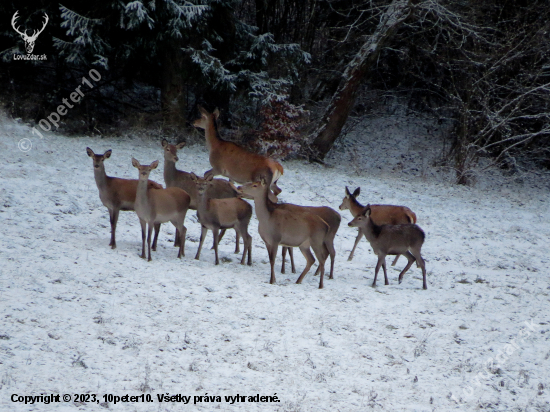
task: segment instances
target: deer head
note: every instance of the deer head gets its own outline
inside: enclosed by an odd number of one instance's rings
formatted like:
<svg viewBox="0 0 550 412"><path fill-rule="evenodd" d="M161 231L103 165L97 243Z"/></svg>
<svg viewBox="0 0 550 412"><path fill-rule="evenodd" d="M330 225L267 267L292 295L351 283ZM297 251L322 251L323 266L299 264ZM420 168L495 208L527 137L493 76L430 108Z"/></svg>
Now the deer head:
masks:
<svg viewBox="0 0 550 412"><path fill-rule="evenodd" d="M19 34L20 34L25 43L25 47L28 54L31 54L34 48L35 42L39 34L43 31L49 20L48 15L44 13L45 20L43 26L40 30L34 30L31 36L26 35L26 29L25 32L21 32L16 25L16 21L18 17L18 11L16 11L12 18L11 24L14 30Z"/></svg>

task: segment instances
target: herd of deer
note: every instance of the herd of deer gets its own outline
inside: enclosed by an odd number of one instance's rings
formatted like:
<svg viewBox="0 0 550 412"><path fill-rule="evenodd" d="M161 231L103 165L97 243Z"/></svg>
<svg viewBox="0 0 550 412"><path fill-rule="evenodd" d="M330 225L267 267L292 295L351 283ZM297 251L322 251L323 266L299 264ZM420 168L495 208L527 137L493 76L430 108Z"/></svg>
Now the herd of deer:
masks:
<svg viewBox="0 0 550 412"><path fill-rule="evenodd" d="M267 248L271 269L270 283L276 283L274 265L279 245L283 247L281 273L285 273L285 257L288 250L293 274L295 271L292 248L299 247L307 262L296 283L301 283L315 261L311 248L319 263L316 275L320 274L319 288L323 288L325 260L330 256L331 262L329 279L333 279L335 258L334 238L342 220L339 213L329 207L312 207L276 202L281 190L276 183L283 174L283 167L277 162L264 156L250 152L236 144L220 139L217 128L218 109L211 113L199 106L201 117L194 122L194 126L205 130L206 143L212 168L201 177L176 169L177 151L183 148L185 143L173 145L163 139L165 187L149 179L150 172L158 167L158 161L143 166L134 158L131 164L139 170L139 180L120 179L106 175L104 161L111 156L111 149L100 156L87 147L87 153L93 160L94 174L101 201L109 209L111 228L111 248L116 248L115 234L119 211L134 210L139 218L142 230L142 258L146 258L145 243L147 239L148 260L151 261L151 249L155 252L161 223L170 221L176 228L175 246L179 246L178 258L184 256L186 229L184 222L188 209L195 209L202 229L199 246L195 259L199 259L204 240L208 230L212 230L214 239L215 265L219 264L218 245L226 230L232 228L236 233L235 253L239 253L240 236L243 238L244 248L241 263L251 265L252 238L247 230L252 214L252 206L242 198L253 199L259 224L258 231ZM373 285L374 287L381 265L384 271L385 285L389 284L386 269L385 256L396 255L393 266L402 253L409 261L398 277L400 284L405 273L415 261L423 274L423 289L427 288L425 264L420 252L425 237L424 232L416 224L416 216L408 207L387 205L361 205L356 199L360 191L359 187L353 194L346 188L340 210L349 209L354 218L348 226L358 227L359 231L348 260L352 260L357 245L364 234L378 258ZM214 179L217 175L225 176L230 180ZM151 240L153 228L155 232L152 247ZM237 188L232 182L243 184Z"/></svg>

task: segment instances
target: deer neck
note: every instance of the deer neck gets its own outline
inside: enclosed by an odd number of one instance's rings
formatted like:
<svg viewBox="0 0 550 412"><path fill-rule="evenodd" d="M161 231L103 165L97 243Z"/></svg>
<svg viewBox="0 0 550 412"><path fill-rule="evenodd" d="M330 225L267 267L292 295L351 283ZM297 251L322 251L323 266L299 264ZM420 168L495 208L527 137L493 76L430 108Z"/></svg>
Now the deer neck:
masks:
<svg viewBox="0 0 550 412"><path fill-rule="evenodd" d="M367 223L366 224L366 230L363 231L366 237L369 242L375 241L379 236L381 231L381 226L376 225L369 216Z"/></svg>
<svg viewBox="0 0 550 412"><path fill-rule="evenodd" d="M169 183L167 182L172 182L176 179L177 171L176 165L175 162L165 159L164 164L164 179L167 184Z"/></svg>
<svg viewBox="0 0 550 412"><path fill-rule="evenodd" d="M266 190L262 195L254 197L255 208L258 220L260 221L264 220L268 220L273 212L274 208L273 206L273 202L270 201L268 197L268 191L269 189L266 185Z"/></svg>
<svg viewBox="0 0 550 412"><path fill-rule="evenodd" d="M144 179L146 180L140 178L138 181L135 203L137 205L144 205L148 204L148 192L147 194L148 188L147 189L148 184L148 179Z"/></svg>
<svg viewBox="0 0 550 412"><path fill-rule="evenodd" d="M94 175L96 183L97 186L100 191L105 188L107 187L107 183L108 177L106 174L104 165L102 163L101 165L98 169L94 167Z"/></svg>
<svg viewBox="0 0 550 412"><path fill-rule="evenodd" d="M198 194L197 210L201 210L205 212L209 209L208 208L209 199L207 195L207 190L206 190L203 192Z"/></svg>
<svg viewBox="0 0 550 412"><path fill-rule="evenodd" d="M350 196L349 199L349 207L351 214L355 217L359 215L362 211L364 208L364 206L358 202L355 198Z"/></svg>
<svg viewBox="0 0 550 412"><path fill-rule="evenodd" d="M206 143L208 150L210 151L220 145L222 141L221 140L218 136L216 127L213 122L210 122L205 129L205 133Z"/></svg>

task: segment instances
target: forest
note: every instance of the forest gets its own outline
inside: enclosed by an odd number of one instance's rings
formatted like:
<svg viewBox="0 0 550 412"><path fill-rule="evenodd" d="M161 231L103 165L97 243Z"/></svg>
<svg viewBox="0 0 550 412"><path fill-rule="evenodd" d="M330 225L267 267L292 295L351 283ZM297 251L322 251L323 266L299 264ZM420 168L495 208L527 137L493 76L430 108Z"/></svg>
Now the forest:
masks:
<svg viewBox="0 0 550 412"><path fill-rule="evenodd" d="M471 184L474 169L481 158L513 172L519 168L550 169L550 3L543 0L488 0L484 1L416 0L216 0L186 1L177 0L93 1L88 2L33 0L21 4L12 0L0 4L3 18L0 24L0 100L12 117L22 118L36 126L93 70L101 78L76 107L63 116L59 129L69 134L115 135L132 123L160 131L164 137L184 140L200 104L210 110L219 107L226 137L252 149L281 159L298 157L321 163L350 121L393 98L409 113L421 113L443 127L447 150L442 160L456 171L456 183ZM31 53L23 36L39 32ZM18 55L47 56L42 60L21 60Z"/></svg>

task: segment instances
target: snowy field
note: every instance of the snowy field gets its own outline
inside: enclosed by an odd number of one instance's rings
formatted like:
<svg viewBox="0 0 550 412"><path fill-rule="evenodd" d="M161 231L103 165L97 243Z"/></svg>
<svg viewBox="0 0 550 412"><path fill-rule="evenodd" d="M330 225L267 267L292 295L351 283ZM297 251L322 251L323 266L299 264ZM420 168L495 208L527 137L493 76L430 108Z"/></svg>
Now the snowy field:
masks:
<svg viewBox="0 0 550 412"><path fill-rule="evenodd" d="M280 253L277 263L277 285L269 285L268 254L257 232L257 220L253 217L249 230L253 237L253 267L241 266L234 250L234 231L228 232L221 244L221 264L215 267L210 232L199 262L194 260L201 231L193 210L187 214L186 256L178 261L172 225L163 225L152 263L140 259L141 242L139 221L133 211L120 213L116 251L108 248L110 228L107 209L100 203L86 146L99 153L112 149L114 154L105 163L108 175L137 179L137 172L131 165L132 155L145 164L159 158L161 165L150 177L163 184L160 137L141 138L130 134L122 138L70 137L48 134L42 140L31 134L29 127L0 115L0 411L104 410L135 411L371 411L550 411L550 218L549 175L525 175L522 183L492 170L480 176L476 187L459 187L448 182L448 173L430 165L438 149L435 137L403 119L388 119L356 128L331 154L328 167L296 161L284 162L281 200L306 205L328 205L338 210L346 187L361 187L360 202L402 204L414 210L427 236L422 252L428 268L428 290L422 290L421 271L413 266L399 286L396 278L406 259L389 270L390 285L385 287L379 275L377 288L371 288L376 260L365 239L359 245L353 261L347 262L357 231L346 226L351 214L345 210L336 240L337 260L334 280L325 279L325 288L320 290L312 269L301 285L294 284L299 274L280 275ZM204 143L183 148L177 168L201 173L210 168ZM10 401L12 395L26 396L44 394L71 394L69 403L24 405ZM154 403L105 403L102 395L151 395ZM225 402L225 396L276 396L280 402ZM158 402L157 395L165 394L190 396L190 404ZM95 394L100 403L74 403L74 394ZM24 153L17 148L21 138L29 138L33 148ZM194 403L195 396L219 396L221 401ZM296 249L297 270L306 262ZM368 135L371 144L358 143Z"/></svg>

